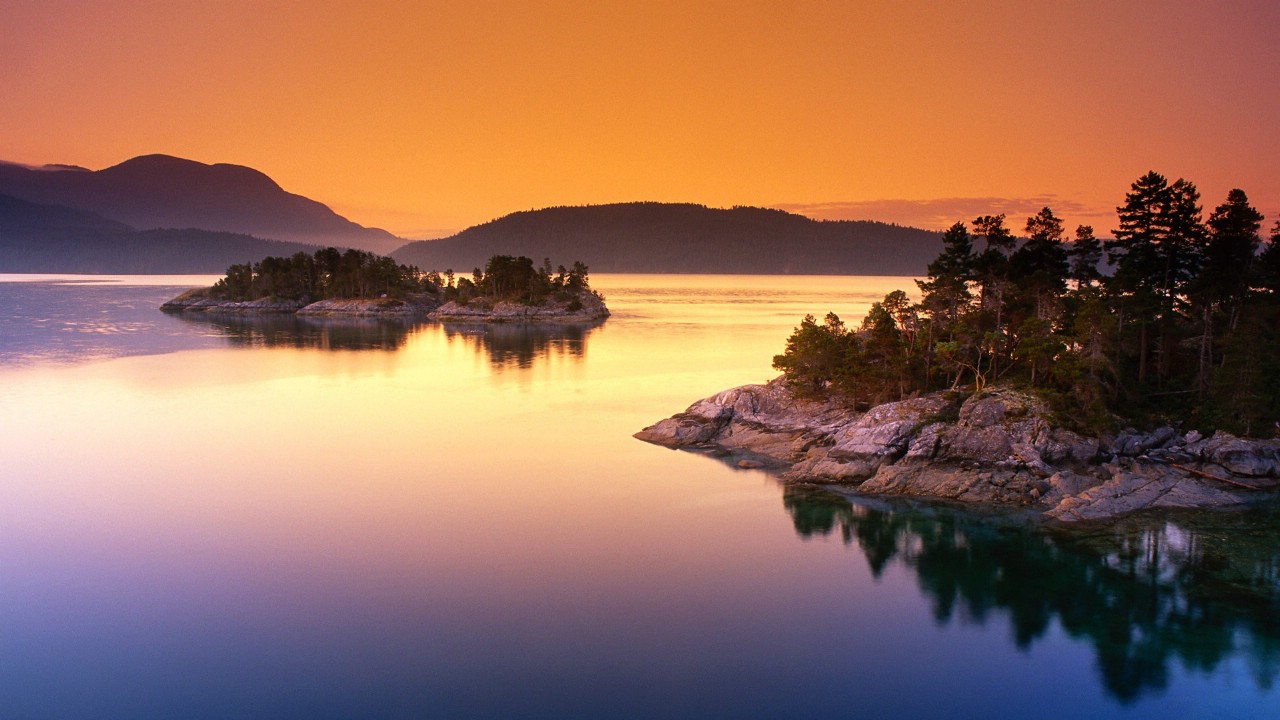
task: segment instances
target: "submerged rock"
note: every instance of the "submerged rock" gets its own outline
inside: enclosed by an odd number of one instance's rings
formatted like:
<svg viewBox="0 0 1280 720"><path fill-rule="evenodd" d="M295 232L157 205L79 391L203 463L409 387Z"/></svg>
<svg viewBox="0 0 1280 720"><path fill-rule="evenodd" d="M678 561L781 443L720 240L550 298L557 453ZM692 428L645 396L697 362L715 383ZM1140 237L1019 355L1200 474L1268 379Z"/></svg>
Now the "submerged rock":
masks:
<svg viewBox="0 0 1280 720"><path fill-rule="evenodd" d="M1129 431L1111 438L1087 437L1050 424L1048 410L1036 397L1008 388L996 388L962 399L939 393L876 406L862 413L831 400L800 397L780 378L765 384L736 387L695 403L685 411L637 432L635 438L673 448L688 448L749 456L781 468L784 481L853 484L863 493L907 495L1023 506L1060 521L1107 518L1148 508L1228 506L1274 496L1280 485L1280 440L1247 440L1221 433L1205 440L1196 433L1181 434L1168 427L1145 433Z"/></svg>

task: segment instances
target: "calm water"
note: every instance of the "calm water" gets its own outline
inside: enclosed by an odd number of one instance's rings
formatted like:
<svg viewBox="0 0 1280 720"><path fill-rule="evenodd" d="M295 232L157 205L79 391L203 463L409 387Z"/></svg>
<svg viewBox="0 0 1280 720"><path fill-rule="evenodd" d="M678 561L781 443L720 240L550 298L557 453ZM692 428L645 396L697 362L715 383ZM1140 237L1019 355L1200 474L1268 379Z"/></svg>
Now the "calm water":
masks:
<svg viewBox="0 0 1280 720"><path fill-rule="evenodd" d="M1236 513L1207 520L1170 516L1064 536L927 504L869 503L805 488L785 488L763 473L640 443L630 434L710 393L773 376L769 361L802 314L834 310L850 321L905 278L593 276L616 314L600 327L569 330L308 321L184 319L159 314L158 303L205 278L94 278L95 282L0 282L0 716L20 718L432 717L483 718L711 717L1016 718L1270 718L1280 709L1280 524L1271 512Z"/></svg>

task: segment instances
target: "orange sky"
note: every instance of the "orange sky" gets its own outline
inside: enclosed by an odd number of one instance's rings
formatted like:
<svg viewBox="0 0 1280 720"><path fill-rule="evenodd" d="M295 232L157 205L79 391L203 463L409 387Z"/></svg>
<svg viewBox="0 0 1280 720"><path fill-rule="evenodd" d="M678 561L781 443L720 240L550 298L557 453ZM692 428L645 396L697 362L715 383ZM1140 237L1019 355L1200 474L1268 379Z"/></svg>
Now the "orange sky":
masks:
<svg viewBox="0 0 1280 720"><path fill-rule="evenodd" d="M28 163L65 162L97 169L150 152L258 167L289 190L323 201L351 219L412 237L430 237L518 210L554 205L649 200L780 206L825 217L862 217L936 226L991 210L1009 212L1015 226L1046 202L1068 221L1114 227L1113 211L1132 181L1149 169L1196 181L1210 210L1234 187L1243 187L1271 225L1280 213L1279 10L1274 2L682 2L309 2L4 0L0 50L0 159Z"/></svg>

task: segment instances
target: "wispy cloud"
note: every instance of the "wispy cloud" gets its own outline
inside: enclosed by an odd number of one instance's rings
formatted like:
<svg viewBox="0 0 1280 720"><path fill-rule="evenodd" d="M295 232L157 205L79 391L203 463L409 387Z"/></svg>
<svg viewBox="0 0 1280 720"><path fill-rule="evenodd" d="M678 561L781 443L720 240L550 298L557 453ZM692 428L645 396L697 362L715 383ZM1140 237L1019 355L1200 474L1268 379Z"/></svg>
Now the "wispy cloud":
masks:
<svg viewBox="0 0 1280 720"><path fill-rule="evenodd" d="M1020 230L1024 220L1045 207L1050 207L1058 217L1063 218L1070 232L1077 224L1092 224L1099 234L1108 232L1114 220L1114 208L1100 208L1052 194L1024 197L964 197L917 200L907 199L894 199L777 204L773 207L817 219L834 220L873 220L929 229L944 229L958 221L968 222L981 215L1005 214L1008 218L1007 224L1011 229Z"/></svg>

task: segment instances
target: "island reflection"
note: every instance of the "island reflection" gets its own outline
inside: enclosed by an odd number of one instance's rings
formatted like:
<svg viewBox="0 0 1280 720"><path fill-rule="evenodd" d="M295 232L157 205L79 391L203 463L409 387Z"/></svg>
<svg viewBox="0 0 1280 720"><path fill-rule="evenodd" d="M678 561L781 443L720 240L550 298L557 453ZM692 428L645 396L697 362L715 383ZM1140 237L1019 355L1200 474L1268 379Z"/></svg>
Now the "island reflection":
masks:
<svg viewBox="0 0 1280 720"><path fill-rule="evenodd" d="M233 346L248 347L283 347L305 349L336 350L397 350L404 346L407 339L421 323L408 320L376 318L341 318L300 316L288 314L268 315L243 315L208 313L188 313L175 316L183 321L203 325Z"/></svg>
<svg viewBox="0 0 1280 720"><path fill-rule="evenodd" d="M590 324L561 325L544 323L534 324L482 323L446 323L441 325L449 343L458 341L484 355L495 369L529 368L538 360L555 357L581 362L585 357L588 337L602 322Z"/></svg>
<svg viewBox="0 0 1280 720"><path fill-rule="evenodd" d="M1211 673L1233 657L1242 657L1258 687L1270 690L1280 672L1280 552L1273 508L1204 516L1184 513L1128 518L1113 524L1040 531L1019 521L992 519L954 508L897 503L870 506L815 487L785 487L783 501L798 534L806 538L838 533L846 544L860 547L877 579L895 562L915 572L920 589L932 601L935 620L944 625L956 618L983 625L995 610L1008 614L1016 645L1024 650L1046 634L1055 618L1069 636L1092 644L1105 689L1124 705L1169 686L1169 662L1176 657L1188 671Z"/></svg>
<svg viewBox="0 0 1280 720"><path fill-rule="evenodd" d="M237 347L282 347L325 350L372 350L393 351L401 349L415 333L434 331L441 332L449 343L460 342L482 355L496 369L532 367L537 361L550 358L565 358L578 362L585 359L588 336L603 323L584 325L482 323L437 323L432 321L394 318L354 318L303 316L287 314L265 315L246 315L211 313L187 313L173 316L182 321L204 327L207 334L221 338Z"/></svg>

